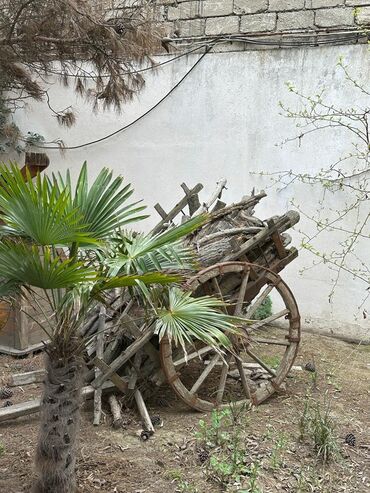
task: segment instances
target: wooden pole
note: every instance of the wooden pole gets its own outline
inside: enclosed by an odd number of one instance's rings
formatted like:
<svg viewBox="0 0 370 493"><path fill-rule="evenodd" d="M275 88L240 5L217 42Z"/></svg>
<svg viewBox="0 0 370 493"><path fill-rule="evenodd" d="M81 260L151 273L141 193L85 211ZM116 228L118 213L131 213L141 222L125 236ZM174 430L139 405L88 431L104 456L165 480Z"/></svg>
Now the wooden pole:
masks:
<svg viewBox="0 0 370 493"><path fill-rule="evenodd" d="M123 420L120 406L116 396L113 394L111 394L108 399L110 406L113 418L113 428L117 429L121 428L123 424Z"/></svg>
<svg viewBox="0 0 370 493"><path fill-rule="evenodd" d="M141 417L143 421L143 423L145 430L149 432L154 433L154 427L152 423L145 403L141 393L138 389L136 389L134 394L137 406Z"/></svg>
<svg viewBox="0 0 370 493"><path fill-rule="evenodd" d="M40 397L26 402L24 402L0 409L0 422L2 422L19 417L36 413L40 410L41 401ZM87 386L82 389L82 395L84 399L88 399L93 397L95 389L91 386ZM103 383L103 390L113 390L116 386L110 381Z"/></svg>
<svg viewBox="0 0 370 493"><path fill-rule="evenodd" d="M102 359L104 351L104 334L106 314L106 308L103 306L101 306L99 315L98 330L96 338L96 357ZM94 393L94 412L93 425L97 427L100 423L101 418L102 400L102 391L101 387L96 389ZM101 370L97 367L95 367L95 377L97 377L101 374Z"/></svg>

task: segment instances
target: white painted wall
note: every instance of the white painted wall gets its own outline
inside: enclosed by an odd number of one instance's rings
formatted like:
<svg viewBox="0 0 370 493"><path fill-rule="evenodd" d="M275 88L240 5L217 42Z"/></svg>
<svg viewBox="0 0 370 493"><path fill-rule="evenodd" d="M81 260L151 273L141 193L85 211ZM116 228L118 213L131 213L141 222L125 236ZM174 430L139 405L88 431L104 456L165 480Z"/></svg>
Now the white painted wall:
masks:
<svg viewBox="0 0 370 493"><path fill-rule="evenodd" d="M368 81L370 61L367 45L353 45L287 50L269 50L208 54L186 80L155 110L129 129L101 143L61 154L57 151L49 151L53 170L62 171L69 167L77 173L82 162L87 159L92 177L105 165L124 175L135 187L137 197L142 198L151 207L158 201L167 210L183 195L179 186L183 181L192 186L198 182L205 183L205 197L213 188L218 178L225 176L228 180L227 201L236 201L254 187L267 189L271 184L270 180L250 174L263 170L277 171L292 168L302 171L313 171L333 162L348 148L349 142L343 133L314 134L304 139L299 147L296 141L281 147L275 145L296 132L293 122L279 115L278 100L293 101L285 86L285 81L294 81L296 86L310 94L323 85L329 86L331 98L338 104L361 104L359 97L335 68L340 54L349 62L353 73L359 80ZM122 115L109 112L94 114L68 90L56 83L51 94L54 107L61 109L71 104L77 109L78 122L70 131L60 128L45 105L35 104L16 118L23 131L37 131L48 139L62 138L67 145L77 145L101 137L133 120L148 109L170 90L197 59L198 55L189 55L161 68L154 74L148 72L146 88L135 102L126 106ZM300 270L311 265L312 256L303 250L299 259L288 267L283 274L297 297L306 326L369 338L370 321L360 316L357 307L366 294L364 285L344 274L337 288L334 303L328 304L332 274L326 267L313 268L300 275ZM296 185L278 193L274 188L269 189L269 197L258 207L257 215L262 218L281 213L290 208L292 197L309 211L317 208L318 192ZM340 238L331 233L318 239L317 246L331 249ZM363 243L362 257L370 261L369 244ZM155 212L143 227L148 228L158 220ZM303 219L299 228L309 230L313 226ZM331 197L331 205L339 208L338 197ZM299 245L300 236L297 231L294 244Z"/></svg>

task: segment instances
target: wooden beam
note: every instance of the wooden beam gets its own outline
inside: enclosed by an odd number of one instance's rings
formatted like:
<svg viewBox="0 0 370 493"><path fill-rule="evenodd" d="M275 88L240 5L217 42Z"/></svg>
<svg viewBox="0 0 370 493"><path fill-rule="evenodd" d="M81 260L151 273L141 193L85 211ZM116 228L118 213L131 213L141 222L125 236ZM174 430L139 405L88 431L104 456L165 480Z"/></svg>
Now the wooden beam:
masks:
<svg viewBox="0 0 370 493"><path fill-rule="evenodd" d="M203 188L203 184L197 184L191 191L190 189L189 195L187 195L167 214L166 218L162 219L158 224L151 232L153 234L158 234L166 228L166 224L172 221L177 215L179 213L185 208L188 203L189 197L190 197L200 192Z"/></svg>
<svg viewBox="0 0 370 493"><path fill-rule="evenodd" d="M11 375L8 381L8 386L13 387L18 386L22 386L27 385L33 383L38 383L43 382L46 374L46 370L44 369L39 370Z"/></svg>
<svg viewBox="0 0 370 493"><path fill-rule="evenodd" d="M281 259L285 258L288 254L288 253L283 244L282 240L278 231L275 223L273 219L269 219L267 223L271 232L271 237L275 245L278 255L279 258Z"/></svg>
<svg viewBox="0 0 370 493"><path fill-rule="evenodd" d="M200 206L201 205L199 199L198 194L190 195L190 190L185 183L182 183L181 186L188 197L188 201L189 213L191 217L194 213Z"/></svg>
<svg viewBox="0 0 370 493"><path fill-rule="evenodd" d="M137 406L140 414L143 421L144 430L153 433L155 431L142 395L140 391L136 389L134 394Z"/></svg>
<svg viewBox="0 0 370 493"><path fill-rule="evenodd" d="M40 410L41 398L37 398L26 402L24 402L0 409L0 422L2 422L19 417L36 413ZM95 389L91 386L87 386L82 389L82 395L85 400L92 398L94 395ZM103 390L109 391L114 389L114 386L112 382L108 381L103 386Z"/></svg>
<svg viewBox="0 0 370 493"><path fill-rule="evenodd" d="M158 202L154 207L154 208L162 218L162 219L166 219L167 215L167 214L164 210L160 205Z"/></svg>
<svg viewBox="0 0 370 493"><path fill-rule="evenodd" d="M154 325L147 328L138 339L137 339L111 363L105 373L102 367L104 373L98 377L92 382L92 387L97 388L103 384L103 382L109 378L119 369L131 358L135 355L137 351L143 347L151 338L153 335L154 329ZM94 364L96 364L94 359ZM103 362L105 365L107 364Z"/></svg>
<svg viewBox="0 0 370 493"><path fill-rule="evenodd" d="M100 308L98 330L96 337L96 358L102 359L104 351L104 336L106 317L106 308L102 305ZM100 388L95 390L94 397L94 408L93 425L97 426L100 424L102 408L102 389ZM101 371L97 366L95 369L95 374L97 377L100 375Z"/></svg>
<svg viewBox="0 0 370 493"><path fill-rule="evenodd" d="M123 393L125 393L128 387L128 383L114 371L113 373L111 367L104 362L104 361L97 357L95 357L92 363L101 370L102 374L101 376L105 377L104 380L109 378L114 385ZM97 389L101 388L101 384L99 386L94 388L98 388Z"/></svg>

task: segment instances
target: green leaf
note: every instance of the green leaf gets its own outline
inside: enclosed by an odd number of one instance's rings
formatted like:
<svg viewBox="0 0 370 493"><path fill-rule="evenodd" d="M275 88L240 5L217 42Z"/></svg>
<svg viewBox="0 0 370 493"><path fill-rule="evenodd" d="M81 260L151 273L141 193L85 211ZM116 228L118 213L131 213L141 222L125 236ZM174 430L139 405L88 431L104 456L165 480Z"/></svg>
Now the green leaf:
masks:
<svg viewBox="0 0 370 493"><path fill-rule="evenodd" d="M63 260L58 257L54 257L50 248L45 247L41 253L39 247L23 243L16 243L9 241L4 241L0 243L0 270L1 274L8 282L32 286L47 289L55 289L69 287L81 283L93 281L96 279L96 274L93 269L85 266L80 262L73 262L70 260Z"/></svg>
<svg viewBox="0 0 370 493"><path fill-rule="evenodd" d="M183 279L178 275L173 275L154 272L141 275L126 275L118 276L102 280L97 282L92 290L92 294L96 295L103 291L109 290L114 288L127 287L132 287L137 285L139 281L146 285L155 284L167 284L179 282Z"/></svg>
<svg viewBox="0 0 370 493"><path fill-rule="evenodd" d="M195 340L200 340L209 345L217 347L220 346L229 346L230 342L228 338L225 334L226 331L235 332L238 320L234 317L225 314L217 309L223 307L223 303L215 298L207 296L196 298L192 298L190 293L183 292L179 288L175 287L169 290L168 300L167 305L157 311L158 318L156 324L156 333L159 334L160 339L165 335L174 340L175 345L180 345L185 348L188 343L193 344Z"/></svg>
<svg viewBox="0 0 370 493"><path fill-rule="evenodd" d="M181 240L182 238L200 227L207 219L207 215L201 215L163 233L154 236L150 235L129 233L130 232L122 233L113 239L113 247L110 253L111 258L108 258L107 263L111 269L111 275L115 275L121 271L126 273L135 272L142 273L161 270L193 269L196 265L196 261L194 251L189 247L183 244Z"/></svg>
<svg viewBox="0 0 370 493"><path fill-rule="evenodd" d="M94 237L101 239L105 239L111 236L113 232L131 222L148 217L139 213L145 209L145 206L138 206L139 202L126 203L132 194L133 190L130 184L123 186L123 177L119 176L114 179L112 177L112 172L105 168L100 171L97 177L89 188L88 184L87 167L86 161L82 167L78 178L75 191L73 191L69 176L66 181L59 175L53 175L53 181L59 185L60 191L66 186L72 199L72 206L79 211L85 225L86 231L91 231Z"/></svg>
<svg viewBox="0 0 370 493"><path fill-rule="evenodd" d="M0 279L0 298L6 298L14 295L20 293L20 283L12 280L6 281L2 279Z"/></svg>
<svg viewBox="0 0 370 493"><path fill-rule="evenodd" d="M6 224L4 232L28 237L40 245L64 245L76 242L86 242L93 243L97 241L90 235L81 215L72 205L68 189L60 191L57 186L50 186L50 181L45 175L42 179L39 173L34 183L28 173L26 181L15 163L9 166L0 165L0 217Z"/></svg>

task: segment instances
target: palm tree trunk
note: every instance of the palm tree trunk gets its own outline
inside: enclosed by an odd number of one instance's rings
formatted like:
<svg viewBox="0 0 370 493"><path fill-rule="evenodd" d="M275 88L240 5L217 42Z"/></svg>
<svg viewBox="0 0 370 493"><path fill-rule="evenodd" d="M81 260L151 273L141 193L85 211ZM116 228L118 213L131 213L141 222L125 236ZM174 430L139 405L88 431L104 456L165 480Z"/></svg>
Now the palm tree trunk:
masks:
<svg viewBox="0 0 370 493"><path fill-rule="evenodd" d="M83 366L81 358L75 355L61 358L54 347L48 353L46 362L47 374L44 384L44 393L42 398L39 440L36 455L36 468L39 475L33 490L34 493L76 493L76 454L79 430L81 398L81 392L83 381Z"/></svg>

